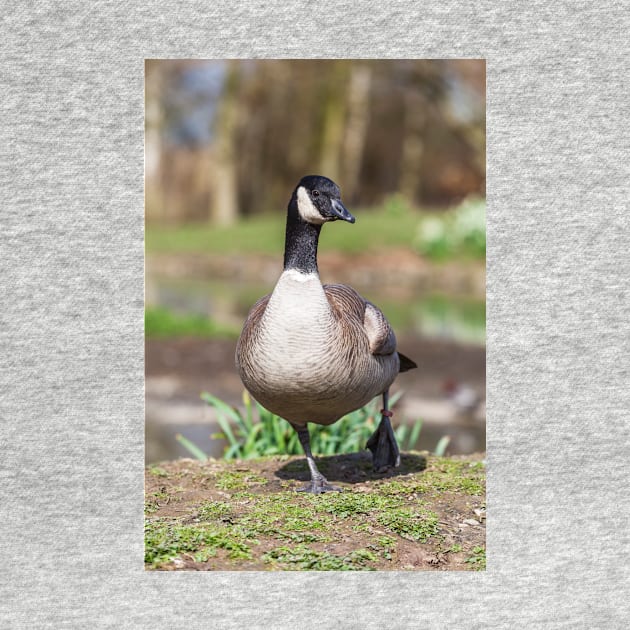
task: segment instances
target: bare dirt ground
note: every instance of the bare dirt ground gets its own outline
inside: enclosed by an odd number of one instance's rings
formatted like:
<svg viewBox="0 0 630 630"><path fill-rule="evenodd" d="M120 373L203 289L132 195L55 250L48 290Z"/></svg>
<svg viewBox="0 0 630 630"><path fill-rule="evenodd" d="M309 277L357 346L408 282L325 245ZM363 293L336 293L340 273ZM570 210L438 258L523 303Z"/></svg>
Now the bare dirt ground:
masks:
<svg viewBox="0 0 630 630"><path fill-rule="evenodd" d="M485 570L485 463L480 455L439 459L426 453L404 453L400 469L384 474L372 473L370 456L366 452L318 459L318 464L328 479L344 490L316 496L294 491L309 478L303 457L275 457L237 462L180 460L152 466L146 470L146 568L157 570Z"/></svg>

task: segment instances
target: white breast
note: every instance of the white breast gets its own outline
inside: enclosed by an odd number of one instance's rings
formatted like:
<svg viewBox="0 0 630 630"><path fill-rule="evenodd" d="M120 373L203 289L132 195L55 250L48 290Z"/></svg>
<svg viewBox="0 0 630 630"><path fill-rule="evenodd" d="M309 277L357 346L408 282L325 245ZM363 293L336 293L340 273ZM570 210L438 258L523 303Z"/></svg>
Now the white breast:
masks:
<svg viewBox="0 0 630 630"><path fill-rule="evenodd" d="M256 327L256 332L245 346L240 346L239 371L244 384L258 402L281 417L299 425L309 422L329 425L345 414L363 405L390 385L398 371L398 355L375 356L370 353L367 336L349 321L344 329L334 315L317 274L304 274L292 269L282 274Z"/></svg>
<svg viewBox="0 0 630 630"><path fill-rule="evenodd" d="M258 360L268 376L276 375L286 385L288 376L295 376L305 372L313 379L312 367L326 363L321 359L329 350L332 321L330 307L317 274L305 274L295 270L287 270L281 276L273 292L261 322L262 333L259 342Z"/></svg>

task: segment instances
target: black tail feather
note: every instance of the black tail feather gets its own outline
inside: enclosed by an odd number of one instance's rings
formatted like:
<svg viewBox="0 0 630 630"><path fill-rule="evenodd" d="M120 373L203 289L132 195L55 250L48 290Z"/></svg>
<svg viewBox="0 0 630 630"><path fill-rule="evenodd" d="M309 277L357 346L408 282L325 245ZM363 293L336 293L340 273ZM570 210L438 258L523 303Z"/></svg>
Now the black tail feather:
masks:
<svg viewBox="0 0 630 630"><path fill-rule="evenodd" d="M417 368L417 364L412 360L406 356L399 352L398 353L400 363L400 367L399 372L404 372L412 369Z"/></svg>

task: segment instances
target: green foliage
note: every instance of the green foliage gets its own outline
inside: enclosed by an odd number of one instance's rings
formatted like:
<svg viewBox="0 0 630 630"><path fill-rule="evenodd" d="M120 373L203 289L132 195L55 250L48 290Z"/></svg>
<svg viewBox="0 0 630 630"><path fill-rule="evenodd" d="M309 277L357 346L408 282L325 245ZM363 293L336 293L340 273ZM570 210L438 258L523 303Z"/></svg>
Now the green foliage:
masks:
<svg viewBox="0 0 630 630"><path fill-rule="evenodd" d="M448 492L459 493L474 496L481 496L485 494L485 466L480 462L471 463L463 461L458 461L446 458L437 457L432 460L431 469L426 471L420 476L411 480L394 480L379 485L379 493L384 496L395 495L412 495L417 494L429 496L436 496Z"/></svg>
<svg viewBox="0 0 630 630"><path fill-rule="evenodd" d="M193 442L184 436L180 434L176 434L175 439L183 445L197 460L204 461L208 458L205 452L200 448Z"/></svg>
<svg viewBox="0 0 630 630"><path fill-rule="evenodd" d="M241 221L237 225L224 227L205 224L187 224L177 227L169 226L147 225L145 240L147 253L196 253L207 252L220 254L225 253L253 252L273 254L281 251L284 243L284 224L287 218L284 213L258 217Z"/></svg>
<svg viewBox="0 0 630 630"><path fill-rule="evenodd" d="M379 494L367 493L328 493L320 497L316 497L317 502L315 503L317 511L323 511L340 518L347 518L355 515L362 514L366 515L372 512L379 511L386 512L399 505L400 501L397 497L383 496Z"/></svg>
<svg viewBox="0 0 630 630"><path fill-rule="evenodd" d="M453 211L439 215L432 215L426 216L420 221L415 242L415 247L420 253L437 260L443 260L459 255L474 258L484 258L486 251L486 234L485 201L480 199L471 199L464 202Z"/></svg>
<svg viewBox="0 0 630 630"><path fill-rule="evenodd" d="M387 197L384 202L382 207L382 211L389 219L398 219L398 220L414 215L414 210L410 205L407 198L403 195L399 194L394 194Z"/></svg>
<svg viewBox="0 0 630 630"><path fill-rule="evenodd" d="M435 294L426 297L414 307L416 311L415 317L424 333L430 336L440 337L446 329L459 340L474 343L485 343L486 323L486 306L484 301L461 299L454 299L450 296ZM387 310L388 318L392 319L390 315L390 310ZM396 309L391 311L396 316ZM386 304L385 306L391 309L390 305Z"/></svg>
<svg viewBox="0 0 630 630"><path fill-rule="evenodd" d="M374 515L378 524L403 537L412 540L426 541L430 537L439 532L438 515L420 505L409 508L403 507L405 498L391 494L384 495L380 493L333 493L315 498L315 509L319 512L323 511L342 519L353 517L357 515Z"/></svg>
<svg viewBox="0 0 630 630"><path fill-rule="evenodd" d="M233 226L226 227L210 226L206 224L181 226L177 228L160 226L148 226L146 233L146 253L174 253L257 254L277 255L283 251L286 215L284 211L276 214L246 219ZM391 208L379 208L353 212L357 218L356 224L352 225L340 223L336 228L323 231L319 246L319 252L334 251L353 253L380 251L388 247L409 247L420 217L417 212L401 213L394 207L393 215Z"/></svg>
<svg viewBox="0 0 630 630"><path fill-rule="evenodd" d="M485 254L485 200L469 200L450 212L430 213L412 208L403 196L398 194L388 197L380 207L352 210L358 220L353 226L340 224L336 229L323 230L319 248L320 252L335 251L350 253L381 252L391 248L414 248L421 253L435 259L441 260L453 257L466 257L483 258ZM150 253L277 254L283 250L285 215L283 211L276 214L245 219L233 226L223 227L204 224L187 224L180 227L149 225L146 231L146 252Z"/></svg>
<svg viewBox="0 0 630 630"><path fill-rule="evenodd" d="M329 536L319 533L329 528L329 520L324 520L318 517L315 505L309 502L308 498L299 498L297 503L288 502L285 495L279 494L264 495L258 494L255 501L251 503L248 513L240 518L238 525L247 536L272 535L277 538L299 542L322 542L330 540Z"/></svg>
<svg viewBox="0 0 630 630"><path fill-rule="evenodd" d="M397 509L389 510L380 514L378 518L378 522L392 531L407 539L424 542L430 537L438 533L439 527L438 516L434 512L421 508L416 510L404 509Z"/></svg>
<svg viewBox="0 0 630 630"><path fill-rule="evenodd" d="M183 462L150 468L149 475L152 491L147 492L145 503L147 518L145 543L147 568L186 568L191 562L204 563L216 557L213 567L319 570L350 570L387 568L390 563L400 561L409 540L461 556L456 561L472 571L485 569L485 550L478 537L467 542L458 535L455 539L451 515L460 511L466 512L482 503L469 495L483 495L485 467L483 462L429 456L426 469L370 481L346 492L313 495L267 487L274 475L266 459L245 469L244 464ZM181 474L187 475L191 488L203 489L206 499L200 501L198 491L190 493L178 484L185 482ZM174 504L179 516L171 516Z"/></svg>
<svg viewBox="0 0 630 630"><path fill-rule="evenodd" d="M317 497L316 510L326 512L338 518L348 518L357 515L375 515L378 524L407 539L426 541L429 537L438 533L439 529L438 517L435 513L419 505L412 508L404 508L404 498L391 493L383 494L379 493L355 493L327 494L322 497Z"/></svg>
<svg viewBox="0 0 630 630"><path fill-rule="evenodd" d="M450 436L446 435L441 437L438 442L435 449L434 454L438 456L444 456L449 443L450 443Z"/></svg>
<svg viewBox="0 0 630 630"><path fill-rule="evenodd" d="M197 516L198 520L207 521L228 520L232 515L232 507L227 503L220 501L207 501L200 506Z"/></svg>
<svg viewBox="0 0 630 630"><path fill-rule="evenodd" d="M296 431L284 420L267 410L249 396L245 391L243 395L244 411L232 407L205 391L200 397L215 409L217 421L222 431L214 436L227 439L228 445L223 455L224 459L250 459L262 456L283 454L295 455L303 453ZM368 439L377 427L380 420L377 400L347 415L339 421L330 426L310 425L311 448L313 452L320 455L332 455L356 452L364 449ZM401 449L408 450L416 444L422 425L421 421L417 421L411 426L401 425L395 430L396 438ZM395 396L391 400L392 407L399 397ZM190 449L195 456L199 455Z"/></svg>
<svg viewBox="0 0 630 630"><path fill-rule="evenodd" d="M269 482L266 478L252 473L236 471L225 471L218 476L216 482L216 487L222 490L243 490L253 485L265 485Z"/></svg>
<svg viewBox="0 0 630 630"><path fill-rule="evenodd" d="M216 549L224 549L228 551L228 557L235 559L246 559L251 557L251 549L247 544L230 533L217 528L192 525L188 526L156 520L145 522L145 562L156 566L172 559L183 553L196 552L202 554L194 559L204 561L201 557L205 551L207 557L216 553Z"/></svg>
<svg viewBox="0 0 630 630"><path fill-rule="evenodd" d="M238 560L249 559L252 555L249 543L258 544L257 537L268 536L296 544L277 547L262 555L263 561L289 569L316 570L346 570L373 569L369 564L378 561L377 554L386 559L391 559L397 541L390 535L382 535L366 548L355 549L344 555L337 555L309 548L307 544L329 542L333 539L326 534L338 519L350 521L358 516L405 538L424 541L438 533L436 515L422 506L404 507L405 498L393 496L381 496L371 493L335 493L318 497L292 495L289 502L284 494L256 495L256 502L248 501L244 513L238 513L235 502L207 501L199 506L196 516L197 523L184 525L159 519L145 523L145 561L155 568L184 554L198 562L203 562L216 555L218 549L226 549L230 558Z"/></svg>
<svg viewBox="0 0 630 630"><path fill-rule="evenodd" d="M486 570L486 551L484 547L480 546L475 546L472 550L473 555L467 558L465 562L471 565L476 570Z"/></svg>
<svg viewBox="0 0 630 630"><path fill-rule="evenodd" d="M162 468L158 466L151 466L149 469L149 473L155 476L160 477L167 477L168 475L167 471Z"/></svg>
<svg viewBox="0 0 630 630"><path fill-rule="evenodd" d="M262 559L266 562L283 564L287 569L300 570L375 570L367 565L368 562L373 562L378 559L373 552L367 549L356 549L343 556L333 554L322 551L316 551L304 545L298 545L292 548L287 546L278 547L264 554Z"/></svg>
<svg viewBox="0 0 630 630"><path fill-rule="evenodd" d="M239 331L216 323L200 314L177 314L163 307L147 307L145 313L145 337L170 337L179 336L237 338Z"/></svg>

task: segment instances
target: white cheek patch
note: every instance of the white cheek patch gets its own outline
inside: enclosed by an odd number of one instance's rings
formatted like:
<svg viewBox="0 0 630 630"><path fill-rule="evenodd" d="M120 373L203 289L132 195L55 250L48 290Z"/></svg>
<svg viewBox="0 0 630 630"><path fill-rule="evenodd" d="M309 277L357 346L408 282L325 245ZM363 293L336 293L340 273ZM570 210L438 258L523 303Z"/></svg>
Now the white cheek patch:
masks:
<svg viewBox="0 0 630 630"><path fill-rule="evenodd" d="M298 189L297 194L298 212L303 220L311 224L320 225L326 222L326 221L321 215L313 203L304 187L300 186Z"/></svg>

